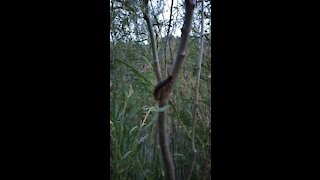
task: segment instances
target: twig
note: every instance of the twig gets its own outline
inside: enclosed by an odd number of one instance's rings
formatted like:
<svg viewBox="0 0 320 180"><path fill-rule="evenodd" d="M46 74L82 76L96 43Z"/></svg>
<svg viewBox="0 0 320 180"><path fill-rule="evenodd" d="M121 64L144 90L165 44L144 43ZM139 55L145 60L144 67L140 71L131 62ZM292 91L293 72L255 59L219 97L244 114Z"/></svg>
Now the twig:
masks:
<svg viewBox="0 0 320 180"><path fill-rule="evenodd" d="M173 4L174 0L171 1L170 15L168 27L166 40L165 43L165 50L164 48L165 52L165 56L166 70L167 73L167 66L168 64L166 56L167 52L166 54L168 40L170 35L170 28L172 25L171 26L172 16ZM170 41L169 39L169 44L171 56L172 56Z"/></svg>

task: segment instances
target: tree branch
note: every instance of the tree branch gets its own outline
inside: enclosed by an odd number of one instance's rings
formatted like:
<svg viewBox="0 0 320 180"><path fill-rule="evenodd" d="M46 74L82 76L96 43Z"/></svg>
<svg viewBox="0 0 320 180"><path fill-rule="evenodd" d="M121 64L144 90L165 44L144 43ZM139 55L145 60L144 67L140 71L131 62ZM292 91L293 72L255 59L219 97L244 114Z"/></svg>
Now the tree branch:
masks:
<svg viewBox="0 0 320 180"><path fill-rule="evenodd" d="M166 62L165 67L166 72L165 70L166 74L167 72L167 68L168 64L166 56L167 55L166 51L167 49L167 45L170 34L170 28L172 25L171 26L172 16L173 4L174 0L172 0L171 3L170 13L169 17L170 15L169 21L167 33L165 44L164 52L165 54L164 53L165 57L165 64ZM169 43L170 51L171 55L172 55L171 51L170 42Z"/></svg>
<svg viewBox="0 0 320 180"><path fill-rule="evenodd" d="M144 19L146 20L150 37L154 60L155 71L158 83L163 86L157 86L159 91L160 92L155 92L156 98L159 96L159 107L163 107L167 105L171 96L174 84L178 77L178 74L184 61L186 54L185 52L189 35L191 30L193 14L194 9L196 2L195 0L185 0L186 15L184 20L184 24L182 29L182 33L177 55L175 61L171 75L163 83L162 80L161 73L158 59L157 50L155 42L154 33L151 22L150 17L150 13L148 7L148 0L144 0L142 8L143 8ZM175 169L172 157L170 153L168 135L166 131L166 111L163 112L159 112L158 120L159 136L160 146L167 173L167 179L171 180L175 180Z"/></svg>
<svg viewBox="0 0 320 180"><path fill-rule="evenodd" d="M147 23L147 27L150 35L151 44L153 56L153 62L154 66L153 66L156 76L157 81L159 84L162 80L162 77L160 69L159 61L158 56L156 44L153 27L152 24L150 16L150 12L148 6L148 0L144 0L144 3L142 7L143 11L144 18Z"/></svg>
<svg viewBox="0 0 320 180"><path fill-rule="evenodd" d="M197 109L198 105L200 80L201 71L201 67L203 56L203 52L204 34L204 4L203 0L202 0L201 5L202 5L201 10L201 29L200 50L197 63L197 72L195 90L195 94L193 112L193 118L192 137L192 161L190 169L188 173L189 173L188 178L186 179L190 180L195 162L196 158L197 152L195 145L195 130L197 119Z"/></svg>
<svg viewBox="0 0 320 180"><path fill-rule="evenodd" d="M191 30L193 14L194 8L196 3L195 0L187 0L185 1L186 13L183 26L181 29L182 32L181 37L180 43L177 55L175 60L174 63L171 75L173 76L173 82L175 82L177 80L179 72L185 59L186 53L186 48L189 35Z"/></svg>
<svg viewBox="0 0 320 180"><path fill-rule="evenodd" d="M171 75L172 80L165 86L163 91L160 92L159 108L167 105L171 96L174 84L178 77L178 74L185 59L186 54L185 52L188 38L190 33L192 22L194 8L196 3L195 0L185 0L186 15L184 21L184 25L183 25L181 38L178 52L176 57L174 66ZM170 180L175 180L175 169L172 157L170 153L169 146L169 140L166 131L166 112L159 112L159 117L158 121L159 129L159 133L160 145L163 158L166 166L168 178Z"/></svg>

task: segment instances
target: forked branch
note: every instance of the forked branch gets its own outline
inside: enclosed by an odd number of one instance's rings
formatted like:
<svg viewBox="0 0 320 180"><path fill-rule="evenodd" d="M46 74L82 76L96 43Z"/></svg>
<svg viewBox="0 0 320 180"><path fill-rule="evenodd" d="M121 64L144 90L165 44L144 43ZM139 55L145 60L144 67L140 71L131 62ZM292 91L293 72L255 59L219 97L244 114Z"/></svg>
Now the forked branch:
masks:
<svg viewBox="0 0 320 180"><path fill-rule="evenodd" d="M185 12L186 10L183 27L181 29L182 33L177 55L174 64L171 74L166 80L160 83L161 86L157 86L155 94L157 99L159 99L159 107L163 107L167 105L171 96L174 84L177 80L180 70L185 59L186 53L186 48L189 35L191 30L193 15L194 8L196 4L196 0L186 0L185 3ZM166 111L162 112L159 112L158 126L159 130L159 134L160 146L163 158L167 172L167 179L171 180L175 180L175 169L172 157L170 153L169 144L169 140L168 135L166 131ZM147 22L148 26L148 30L151 38L153 50L153 54L156 62L158 58L157 55L153 33L148 7L148 0L144 0L144 17ZM158 68L154 70L156 70L157 77L158 83L161 79L162 81L160 72L159 63L158 64Z"/></svg>

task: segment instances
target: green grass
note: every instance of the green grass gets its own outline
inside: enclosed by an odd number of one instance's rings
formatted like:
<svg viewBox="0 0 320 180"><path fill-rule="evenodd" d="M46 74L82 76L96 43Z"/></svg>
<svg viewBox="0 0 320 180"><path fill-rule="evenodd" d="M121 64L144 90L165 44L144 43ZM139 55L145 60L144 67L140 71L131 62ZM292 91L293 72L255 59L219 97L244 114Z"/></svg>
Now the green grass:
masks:
<svg viewBox="0 0 320 180"><path fill-rule="evenodd" d="M157 106L152 93L155 83L155 77L153 72L142 72L137 64L145 61L134 60L140 56L144 56L143 52L136 51L133 56L129 58L124 59L125 48L113 48L111 61L110 114L110 176L112 180L131 179L143 180L148 179L165 179L165 170L157 138ZM187 170L188 166L191 162L191 151L192 107L194 92L193 88L195 79L192 73L187 79L182 75L174 87L174 91L167 110L167 122L170 141L170 148L173 155L176 171L177 179L184 179L187 175ZM207 76L211 73L209 68L204 68L202 74L200 94L200 104L198 108L198 119L196 127L195 141L198 152L195 165L191 179L211 179L211 106L211 83ZM193 68L195 64L194 59L188 59L184 67L185 72ZM210 62L205 62L208 67L210 66Z"/></svg>

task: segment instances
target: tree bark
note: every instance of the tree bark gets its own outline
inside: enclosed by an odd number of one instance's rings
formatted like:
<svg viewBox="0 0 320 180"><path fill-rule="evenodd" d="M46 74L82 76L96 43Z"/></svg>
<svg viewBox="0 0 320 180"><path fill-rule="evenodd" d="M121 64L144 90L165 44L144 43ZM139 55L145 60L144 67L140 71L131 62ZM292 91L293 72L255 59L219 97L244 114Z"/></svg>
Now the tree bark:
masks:
<svg viewBox="0 0 320 180"><path fill-rule="evenodd" d="M171 74L172 80L168 81L159 93L159 108L166 106L168 103L172 93L174 83L175 83L178 77L179 72L185 59L186 53L186 48L189 35L191 30L193 14L194 8L196 4L196 0L186 0L185 3L186 13L183 26L181 30L182 32L181 38L179 46L177 55L175 61ZM166 111L162 112L159 112L158 121L160 147L165 165L167 173L167 179L171 180L175 180L175 169L172 156L171 157L169 146L169 140L168 135L166 131ZM148 28L149 33L150 33L152 49L153 49L153 54L155 61L155 67L156 65L155 71L157 78L159 84L162 80L158 59L153 31L148 8L148 1L144 0L144 17L147 22Z"/></svg>

